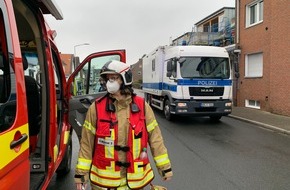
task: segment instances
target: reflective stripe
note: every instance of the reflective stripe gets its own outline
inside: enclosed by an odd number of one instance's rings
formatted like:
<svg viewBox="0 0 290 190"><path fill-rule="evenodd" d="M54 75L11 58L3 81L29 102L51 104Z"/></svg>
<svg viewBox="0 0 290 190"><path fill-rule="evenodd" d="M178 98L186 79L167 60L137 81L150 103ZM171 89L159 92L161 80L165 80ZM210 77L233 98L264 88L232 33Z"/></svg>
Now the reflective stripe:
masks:
<svg viewBox="0 0 290 190"><path fill-rule="evenodd" d="M55 145L53 149L53 152L54 156L53 154L54 160L55 163L59 152L58 145Z"/></svg>
<svg viewBox="0 0 290 190"><path fill-rule="evenodd" d="M105 186L114 187L116 187L120 185L120 180L121 178L119 170L117 173L115 170L115 161L111 161L111 166L107 166L106 169L99 169L95 166L93 165L91 169L90 178L93 183L97 184L101 184Z"/></svg>
<svg viewBox="0 0 290 190"><path fill-rule="evenodd" d="M152 171L152 169L150 163L149 163L145 166L145 170L143 169L144 167L139 167L139 169L137 169L138 167L139 166L143 164L143 162L135 162L134 165L135 173L128 173L128 179L135 180L142 180L142 178L146 175L147 175L148 172Z"/></svg>
<svg viewBox="0 0 290 190"><path fill-rule="evenodd" d="M165 154L155 157L154 158L155 162L157 167L170 163L170 161L168 155L169 154Z"/></svg>
<svg viewBox="0 0 290 190"><path fill-rule="evenodd" d="M156 120L153 120L151 123L146 126L148 132L150 132L155 129L156 126L158 126L158 124Z"/></svg>
<svg viewBox="0 0 290 190"><path fill-rule="evenodd" d="M120 185L120 178L116 179L105 178L101 177L98 176L93 173L91 173L90 176L91 181L96 184L102 184L102 186L107 186L116 187Z"/></svg>
<svg viewBox="0 0 290 190"><path fill-rule="evenodd" d="M114 158L114 146L105 146L105 157L108 158ZM111 137L107 137L104 139L108 140L112 140L114 143L115 139L115 131L114 129L110 129L111 133Z"/></svg>
<svg viewBox="0 0 290 190"><path fill-rule="evenodd" d="M141 148L141 138L139 138L135 139L135 134L133 130L132 131L132 135L133 143L133 147L132 145L133 149L132 151L133 153L133 159L137 159L139 157Z"/></svg>
<svg viewBox="0 0 290 190"><path fill-rule="evenodd" d="M56 102L55 107L55 118L57 119L58 108L56 107L58 107Z"/></svg>
<svg viewBox="0 0 290 190"><path fill-rule="evenodd" d="M130 189L127 185L127 179L125 178L121 178L120 186L116 188L113 189L120 190L130 190ZM105 190L109 189L108 188L104 188L97 185L91 184L92 189Z"/></svg>
<svg viewBox="0 0 290 190"><path fill-rule="evenodd" d="M83 125L83 127L84 127L90 131L94 136L96 132L96 129L91 123L86 120L85 121Z"/></svg>
<svg viewBox="0 0 290 190"><path fill-rule="evenodd" d="M154 178L154 174L152 169L149 163L146 166L145 171L142 171L140 174L139 172L133 173L127 173L128 179L127 177L128 183L130 188L134 189L135 188L142 188L144 185L149 183Z"/></svg>
<svg viewBox="0 0 290 190"><path fill-rule="evenodd" d="M85 159L83 158L79 158L77 162L76 168L79 169L86 170L90 170L91 165L92 161L92 160Z"/></svg>
<svg viewBox="0 0 290 190"><path fill-rule="evenodd" d="M143 167L138 167L139 165L143 165L143 162L135 162L134 165L134 172L137 173L142 173L143 171Z"/></svg>
<svg viewBox="0 0 290 190"><path fill-rule="evenodd" d="M65 131L64 136L64 138L63 143L66 144L68 143L68 140L70 136L70 131Z"/></svg>
<svg viewBox="0 0 290 190"><path fill-rule="evenodd" d="M119 179L120 177L120 173L119 171L115 171L115 161L111 161L111 162L110 166L107 166L106 169L100 169L93 165L91 169L92 173L96 173L99 177L102 177L114 179Z"/></svg>

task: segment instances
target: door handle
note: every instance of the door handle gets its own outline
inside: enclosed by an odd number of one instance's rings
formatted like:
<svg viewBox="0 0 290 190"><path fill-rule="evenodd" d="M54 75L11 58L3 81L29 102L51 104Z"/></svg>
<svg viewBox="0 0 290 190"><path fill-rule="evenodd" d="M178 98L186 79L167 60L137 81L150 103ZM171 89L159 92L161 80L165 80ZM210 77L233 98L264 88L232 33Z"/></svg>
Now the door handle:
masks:
<svg viewBox="0 0 290 190"><path fill-rule="evenodd" d="M24 142L28 139L28 135L27 134L23 134L18 140L13 140L10 144L10 149L13 149Z"/></svg>

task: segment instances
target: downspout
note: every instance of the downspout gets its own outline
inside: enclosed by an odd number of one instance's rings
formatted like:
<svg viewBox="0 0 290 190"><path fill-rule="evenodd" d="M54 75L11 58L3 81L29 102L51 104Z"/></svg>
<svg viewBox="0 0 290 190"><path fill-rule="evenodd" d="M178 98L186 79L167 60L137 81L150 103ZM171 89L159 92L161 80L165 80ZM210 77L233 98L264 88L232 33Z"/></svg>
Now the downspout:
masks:
<svg viewBox="0 0 290 190"><path fill-rule="evenodd" d="M240 57L241 53L240 48L240 40L239 36L240 26L240 0L236 0L235 2L236 12L236 22L235 26L236 34L235 32L236 38L236 42L235 40L236 48L236 53L233 54L236 56L234 56L236 60L235 61L234 67L235 73L235 83L233 91L234 91L233 96L234 94L234 106L238 106L238 98L239 80L239 73Z"/></svg>
<svg viewBox="0 0 290 190"><path fill-rule="evenodd" d="M239 31L240 29L239 30L240 26L239 22L240 20L240 0L236 0L236 44L239 44Z"/></svg>

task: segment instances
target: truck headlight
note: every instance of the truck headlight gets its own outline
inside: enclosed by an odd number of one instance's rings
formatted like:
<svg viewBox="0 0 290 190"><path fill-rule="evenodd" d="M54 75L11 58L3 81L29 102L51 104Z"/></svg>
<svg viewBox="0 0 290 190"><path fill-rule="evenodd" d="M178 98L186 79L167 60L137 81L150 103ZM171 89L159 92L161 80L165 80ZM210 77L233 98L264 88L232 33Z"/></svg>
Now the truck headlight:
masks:
<svg viewBox="0 0 290 190"><path fill-rule="evenodd" d="M182 102L178 103L177 102L177 107L187 107L187 104L185 103L180 103Z"/></svg>
<svg viewBox="0 0 290 190"><path fill-rule="evenodd" d="M226 103L225 104L226 107L231 107L232 105L232 103L230 102Z"/></svg>

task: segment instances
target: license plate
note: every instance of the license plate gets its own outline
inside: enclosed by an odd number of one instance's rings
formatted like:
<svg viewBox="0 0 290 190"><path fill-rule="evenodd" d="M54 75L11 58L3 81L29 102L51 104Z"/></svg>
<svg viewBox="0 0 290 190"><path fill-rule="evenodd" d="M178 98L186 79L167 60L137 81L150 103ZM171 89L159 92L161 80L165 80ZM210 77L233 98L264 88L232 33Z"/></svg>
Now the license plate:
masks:
<svg viewBox="0 0 290 190"><path fill-rule="evenodd" d="M214 105L214 103L201 103L201 107L213 107Z"/></svg>

